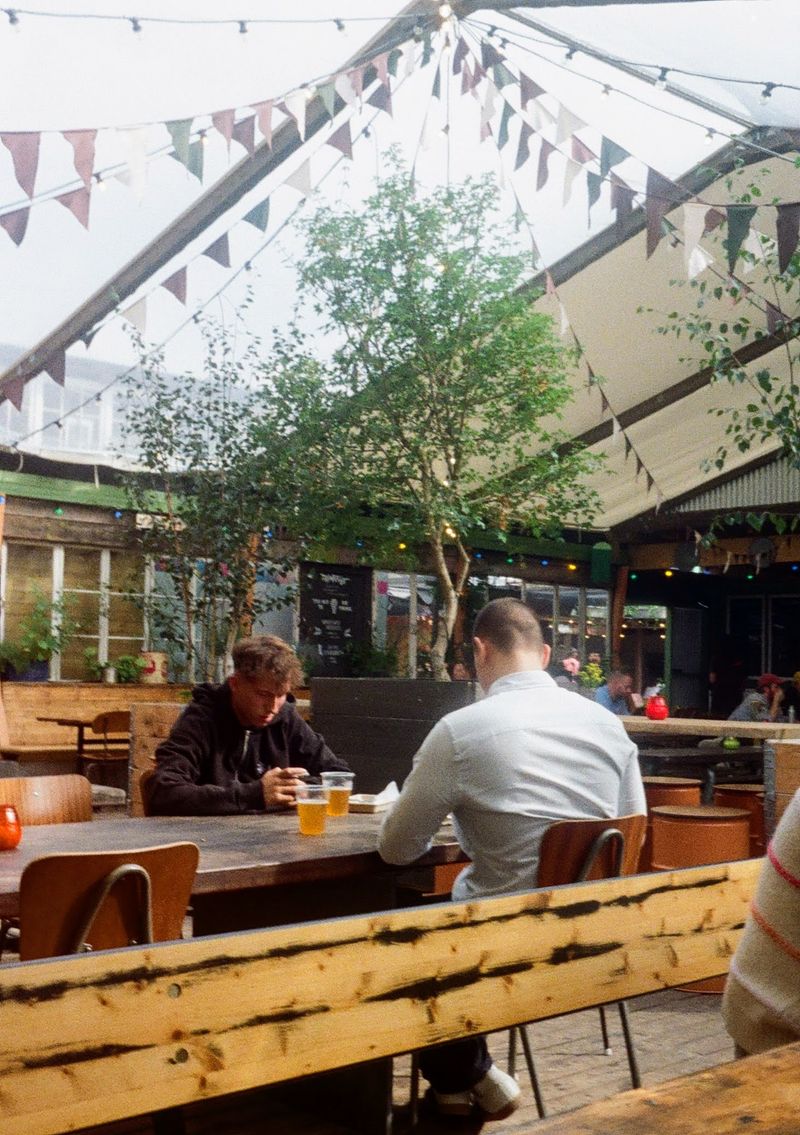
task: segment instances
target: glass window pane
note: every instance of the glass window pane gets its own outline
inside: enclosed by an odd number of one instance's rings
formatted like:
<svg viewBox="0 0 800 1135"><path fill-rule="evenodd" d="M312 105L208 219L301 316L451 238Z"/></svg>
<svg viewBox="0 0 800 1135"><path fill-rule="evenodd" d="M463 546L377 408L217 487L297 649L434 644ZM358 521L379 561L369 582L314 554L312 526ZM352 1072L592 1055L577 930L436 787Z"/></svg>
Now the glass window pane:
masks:
<svg viewBox="0 0 800 1135"><path fill-rule="evenodd" d="M608 651L608 645L609 596L607 591L596 589L586 589L586 623L584 644L584 657L588 660L589 654L599 654L602 661L606 658Z"/></svg>
<svg viewBox="0 0 800 1135"><path fill-rule="evenodd" d="M10 543L7 550L7 580L4 611L5 627L5 638L10 639L18 633L20 621L24 615L32 610L37 594L42 594L49 598L52 593L52 553L51 548Z"/></svg>
<svg viewBox="0 0 800 1135"><path fill-rule="evenodd" d="M555 595L555 588L551 585L533 582L534 583L526 583L524 599L527 604L531 606L537 615L542 626L543 636L546 643L553 646L553 630Z"/></svg>
<svg viewBox="0 0 800 1135"><path fill-rule="evenodd" d="M141 557L135 552L113 550L111 554L110 579L110 587L112 591L128 593L128 592L139 593L143 591L144 566Z"/></svg>
<svg viewBox="0 0 800 1135"><path fill-rule="evenodd" d="M557 639L554 645L557 651L563 654L576 647L579 651L583 645L580 639L580 588L561 585L558 589L558 612Z"/></svg>
<svg viewBox="0 0 800 1135"><path fill-rule="evenodd" d="M99 592L77 592L65 589L64 594L65 608L69 616L77 621L80 633L92 636L97 636L99 632L100 599Z"/></svg>
<svg viewBox="0 0 800 1135"><path fill-rule="evenodd" d="M86 549L67 547L64 553L64 589L77 589L98 591L100 579L100 552L95 549Z"/></svg>
<svg viewBox="0 0 800 1135"><path fill-rule="evenodd" d="M136 637L143 638L143 612L136 602L126 596L111 594L108 601L109 635L114 636Z"/></svg>

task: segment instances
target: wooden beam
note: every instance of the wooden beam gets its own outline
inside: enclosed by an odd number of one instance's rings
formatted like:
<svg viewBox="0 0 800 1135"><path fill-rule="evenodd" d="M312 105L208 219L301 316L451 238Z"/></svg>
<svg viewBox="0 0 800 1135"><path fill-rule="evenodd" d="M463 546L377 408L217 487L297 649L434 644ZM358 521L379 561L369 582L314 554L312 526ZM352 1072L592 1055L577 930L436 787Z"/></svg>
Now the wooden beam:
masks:
<svg viewBox="0 0 800 1135"><path fill-rule="evenodd" d="M33 963L0 968L0 1097L4 1135L48 1135L416 1049L467 1034L487 1032L727 972L761 867L760 859L574 886L461 904L450 904Z"/></svg>

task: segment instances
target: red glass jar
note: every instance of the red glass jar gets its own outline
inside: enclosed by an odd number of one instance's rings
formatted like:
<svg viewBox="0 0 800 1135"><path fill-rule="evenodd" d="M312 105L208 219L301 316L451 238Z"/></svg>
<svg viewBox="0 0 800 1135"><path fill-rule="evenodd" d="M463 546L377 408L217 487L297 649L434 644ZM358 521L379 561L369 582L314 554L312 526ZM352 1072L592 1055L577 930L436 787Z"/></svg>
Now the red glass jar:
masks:
<svg viewBox="0 0 800 1135"><path fill-rule="evenodd" d="M645 715L652 720L665 720L669 715L669 707L664 697L660 695L653 695L648 700L645 709Z"/></svg>
<svg viewBox="0 0 800 1135"><path fill-rule="evenodd" d="M15 848L20 842L22 831L18 815L15 806L8 804L0 804L0 850L9 850Z"/></svg>

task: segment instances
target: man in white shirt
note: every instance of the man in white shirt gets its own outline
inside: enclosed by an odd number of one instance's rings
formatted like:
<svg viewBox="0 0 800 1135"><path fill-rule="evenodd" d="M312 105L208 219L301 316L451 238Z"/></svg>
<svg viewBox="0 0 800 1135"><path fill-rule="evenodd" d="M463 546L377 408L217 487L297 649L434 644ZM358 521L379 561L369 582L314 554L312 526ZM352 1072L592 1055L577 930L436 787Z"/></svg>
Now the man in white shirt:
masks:
<svg viewBox="0 0 800 1135"><path fill-rule="evenodd" d="M586 817L611 817L647 811L636 748L615 716L602 707L558 687L545 670L551 655L534 612L518 599L499 599L488 604L476 617L473 641L476 674L486 698L444 717L423 742L399 799L383 823L378 850L387 863L408 864L426 851L446 814L452 813L456 835L471 863L456 880L452 895L457 901L536 888L539 846L545 829L555 820ZM436 1105L443 1114L468 1115L476 1104L486 1119L504 1118L517 1107L520 1090L514 1079L493 1065L482 1036L427 1050L420 1057L421 1070L431 1084Z"/></svg>

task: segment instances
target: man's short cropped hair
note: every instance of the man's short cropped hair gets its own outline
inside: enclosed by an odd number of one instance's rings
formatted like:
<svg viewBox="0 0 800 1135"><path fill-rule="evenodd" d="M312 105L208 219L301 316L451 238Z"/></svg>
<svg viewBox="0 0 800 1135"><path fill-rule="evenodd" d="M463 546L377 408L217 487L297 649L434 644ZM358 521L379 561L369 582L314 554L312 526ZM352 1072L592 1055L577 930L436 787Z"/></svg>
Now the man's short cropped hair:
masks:
<svg viewBox="0 0 800 1135"><path fill-rule="evenodd" d="M490 601L476 616L473 628L473 635L481 640L490 642L503 653L510 653L517 649L530 650L541 654L544 644L541 626L535 613L527 604L515 598L508 597Z"/></svg>
<svg viewBox="0 0 800 1135"><path fill-rule="evenodd" d="M301 664L294 650L281 639L273 635L262 635L241 639L235 644L232 651L234 672L250 679L266 675L274 678L291 689L302 684L304 675Z"/></svg>

